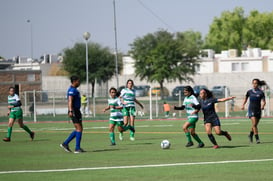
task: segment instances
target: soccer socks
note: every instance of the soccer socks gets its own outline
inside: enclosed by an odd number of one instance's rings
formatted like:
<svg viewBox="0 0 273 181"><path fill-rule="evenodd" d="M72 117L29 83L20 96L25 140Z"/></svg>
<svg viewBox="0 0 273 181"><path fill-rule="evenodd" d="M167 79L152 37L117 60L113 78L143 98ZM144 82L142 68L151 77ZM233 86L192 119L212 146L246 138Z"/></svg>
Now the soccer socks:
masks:
<svg viewBox="0 0 273 181"><path fill-rule="evenodd" d="M226 136L227 135L227 131L222 131L222 129L220 135L222 135Z"/></svg>
<svg viewBox="0 0 273 181"><path fill-rule="evenodd" d="M188 142L192 142L192 141L191 137L190 132L185 132L186 137Z"/></svg>
<svg viewBox="0 0 273 181"><path fill-rule="evenodd" d="M27 133L32 134L31 130L25 125L21 128L24 129Z"/></svg>
<svg viewBox="0 0 273 181"><path fill-rule="evenodd" d="M200 144L201 143L203 143L197 134L194 134L192 135L195 140Z"/></svg>
<svg viewBox="0 0 273 181"><path fill-rule="evenodd" d="M110 140L112 144L115 143L115 136L114 132L110 132L109 135L110 136Z"/></svg>
<svg viewBox="0 0 273 181"><path fill-rule="evenodd" d="M81 149L80 145L82 136L82 132L76 132L76 143L75 150L77 150Z"/></svg>
<svg viewBox="0 0 273 181"><path fill-rule="evenodd" d="M68 145L72 139L73 140L76 136L76 131L74 130L64 142L63 144Z"/></svg>
<svg viewBox="0 0 273 181"><path fill-rule="evenodd" d="M11 138L12 131L12 127L8 127L7 132L8 130L7 134L7 138Z"/></svg>
<svg viewBox="0 0 273 181"><path fill-rule="evenodd" d="M130 130L130 136L131 138L134 138L135 133L133 131ZM131 126L132 127L134 128L134 126ZM129 125L130 126L130 125Z"/></svg>
<svg viewBox="0 0 273 181"><path fill-rule="evenodd" d="M255 132L251 131L250 132L249 136L252 137L253 137L254 133Z"/></svg>
<svg viewBox="0 0 273 181"><path fill-rule="evenodd" d="M217 145L217 143L214 136L212 134L208 134L208 136L211 142L215 145Z"/></svg>

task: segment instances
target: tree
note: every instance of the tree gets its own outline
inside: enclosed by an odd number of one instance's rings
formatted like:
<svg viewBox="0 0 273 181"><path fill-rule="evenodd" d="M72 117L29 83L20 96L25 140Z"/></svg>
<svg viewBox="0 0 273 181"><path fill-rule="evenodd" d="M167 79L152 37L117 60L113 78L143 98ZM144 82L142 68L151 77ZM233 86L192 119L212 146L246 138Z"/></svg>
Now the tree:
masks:
<svg viewBox="0 0 273 181"><path fill-rule="evenodd" d="M136 38L134 42L130 45L131 47L130 53L136 61L135 64L135 73L141 80L146 79L150 82L158 82L160 86L162 93L163 91L163 85L164 81L174 81L179 80L180 82L185 81L192 80L190 76L194 75L197 62L196 58L199 54L199 49L200 45L196 45L196 42L201 42L201 34L193 32L177 33L177 36L168 32L164 30L160 30L154 33L150 33L141 38ZM161 93L161 97L163 100L163 96Z"/></svg>
<svg viewBox="0 0 273 181"><path fill-rule="evenodd" d="M94 90L95 82L105 82L112 78L115 73L115 56L108 47L103 47L96 43L88 43L88 60L89 66L88 64L89 73L88 71L89 81L92 86L92 98L94 95ZM63 61L64 69L71 75L78 75L83 83L86 79L86 45L83 43L76 43L73 48L68 48L64 50L64 56ZM122 64L121 55L119 55L118 62L118 72L122 71Z"/></svg>
<svg viewBox="0 0 273 181"><path fill-rule="evenodd" d="M242 8L235 8L234 12L225 11L222 13L220 18L214 18L213 22L210 26L210 29L208 34L206 37L206 41L205 48L209 48L213 49L218 53L222 50L233 49L237 49L240 53L242 49L242 29L245 23L244 12Z"/></svg>
<svg viewBox="0 0 273 181"><path fill-rule="evenodd" d="M258 47L264 49L273 49L273 12L269 13L260 13L257 11L251 11L249 16L246 21L244 26L243 31L244 42L245 46Z"/></svg>
<svg viewBox="0 0 273 181"><path fill-rule="evenodd" d="M259 12L255 10L250 12L249 16L244 16L244 11L241 7L237 7L232 11L234 12L226 11L223 12L220 17L215 17L210 27L209 32L205 39L205 43L204 48L209 48L214 49L218 54L222 50L233 49L237 49L239 54L241 53L242 49L244 49L248 46L257 47L265 49L273 49L273 12L269 13L264 13L260 14Z"/></svg>

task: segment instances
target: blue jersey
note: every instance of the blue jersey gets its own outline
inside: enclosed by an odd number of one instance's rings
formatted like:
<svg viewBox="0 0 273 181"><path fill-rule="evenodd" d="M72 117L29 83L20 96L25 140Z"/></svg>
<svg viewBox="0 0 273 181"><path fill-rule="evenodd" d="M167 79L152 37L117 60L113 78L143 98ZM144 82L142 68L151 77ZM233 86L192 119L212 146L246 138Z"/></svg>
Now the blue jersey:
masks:
<svg viewBox="0 0 273 181"><path fill-rule="evenodd" d="M220 119L218 117L218 116L215 111L215 103L216 103L219 101L215 98L209 98L205 100L200 100L201 107L204 115L204 122L212 121Z"/></svg>
<svg viewBox="0 0 273 181"><path fill-rule="evenodd" d="M249 111L257 111L261 110L261 100L265 100L265 96L263 91L261 89L257 88L258 89L252 89L248 90L246 94L246 98L249 98L249 108L248 106Z"/></svg>
<svg viewBox="0 0 273 181"><path fill-rule="evenodd" d="M81 98L80 93L77 89L77 88L70 86L67 92L67 97L68 99L70 95L71 96L73 97L73 101L72 103L73 109L80 109L81 105Z"/></svg>

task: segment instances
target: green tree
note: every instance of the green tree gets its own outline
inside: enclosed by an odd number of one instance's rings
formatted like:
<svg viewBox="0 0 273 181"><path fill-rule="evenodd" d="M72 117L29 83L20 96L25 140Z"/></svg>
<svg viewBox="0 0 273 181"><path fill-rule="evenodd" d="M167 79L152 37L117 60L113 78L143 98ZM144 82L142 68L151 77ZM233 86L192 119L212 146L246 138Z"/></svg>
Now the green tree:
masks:
<svg viewBox="0 0 273 181"><path fill-rule="evenodd" d="M160 86L162 93L163 91L163 85L164 81L174 81L179 80L180 82L185 81L192 81L191 75L194 75L195 71L194 67L198 63L196 58L199 54L199 50L200 45L196 45L196 42L201 43L201 34L193 32L177 33L177 36L168 32L164 30L160 30L154 33L150 33L141 38L136 38L132 44L130 45L131 47L130 53L136 61L135 64L135 73L141 80L146 79L150 82L158 82ZM163 96L161 93L161 97L163 100Z"/></svg>
<svg viewBox="0 0 273 181"><path fill-rule="evenodd" d="M242 31L245 21L244 12L245 11L241 8L236 7L233 12L225 11L222 13L220 18L215 17L211 25L210 24L210 29L205 41L205 48L209 48L213 49L218 53L222 50L233 49L237 49L240 53L242 49Z"/></svg>
<svg viewBox="0 0 273 181"><path fill-rule="evenodd" d="M243 30L244 45L246 46L257 47L264 49L273 49L273 12L269 13L259 13L259 12L255 10L256 11L251 11L245 23Z"/></svg>
<svg viewBox="0 0 273 181"><path fill-rule="evenodd" d="M88 64L89 73L88 71L89 81L92 86L92 98L94 95L94 90L95 82L105 82L112 78L115 73L115 56L108 47L103 47L96 43L88 43ZM68 48L64 50L64 57L63 61L64 69L71 75L78 75L83 83L86 81L86 45L83 43L76 43L73 48ZM122 71L122 64L121 55L118 55L118 72Z"/></svg>
<svg viewBox="0 0 273 181"><path fill-rule="evenodd" d="M233 49L237 49L239 54L241 53L242 49L244 49L248 46L257 47L265 49L273 49L273 12L269 13L260 13L255 10L250 12L250 16L245 16L243 8L237 7L232 11L234 12L226 11L223 12L220 17L215 17L210 27L209 32L205 39L205 43L204 48L209 48L214 49L218 54L222 50Z"/></svg>

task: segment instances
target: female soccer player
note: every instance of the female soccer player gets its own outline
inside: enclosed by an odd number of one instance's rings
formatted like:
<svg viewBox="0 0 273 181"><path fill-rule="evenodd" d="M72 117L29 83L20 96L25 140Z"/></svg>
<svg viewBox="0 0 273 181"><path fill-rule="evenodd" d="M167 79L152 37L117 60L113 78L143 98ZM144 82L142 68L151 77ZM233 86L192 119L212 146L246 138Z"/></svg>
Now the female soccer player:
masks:
<svg viewBox="0 0 273 181"><path fill-rule="evenodd" d="M200 148L204 147L204 144L196 133L195 130L196 124L198 120L198 113L201 107L197 99L194 94L194 91L191 86L186 86L184 89L184 93L185 97L183 103L181 107L174 106L174 109L177 110L186 110L188 120L184 123L183 127L182 127L184 131L187 138L188 142L185 147L189 147L194 145L192 141L191 135L198 143L198 148Z"/></svg>
<svg viewBox="0 0 273 181"><path fill-rule="evenodd" d="M230 142L232 138L227 131L225 131L221 130L221 126L219 118L215 111L215 103L219 102L223 102L234 99L236 97L230 97L218 99L213 97L213 96L212 92L207 89L202 89L200 92L200 98L201 98L200 102L201 106L204 116L204 121L206 133L207 133L210 140L213 144L214 145L213 148L215 149L219 148L219 147L212 133L212 128L214 128L215 133L218 135L224 135Z"/></svg>
<svg viewBox="0 0 273 181"><path fill-rule="evenodd" d="M23 112L21 108L21 102L19 97L16 93L15 95L15 89L14 87L10 87L9 89L8 104L9 104L8 106L9 112L8 110L9 119L7 136L4 139L3 137L3 141L8 142L12 141L11 140L12 128L15 121L16 119L18 122L19 126L27 132L30 136L31 140L35 139L34 138L34 134L36 134L30 130L27 126L23 124Z"/></svg>
<svg viewBox="0 0 273 181"><path fill-rule="evenodd" d="M116 124L118 127L118 129L121 133L127 130L128 129L132 130L132 132L134 132L134 128L129 125L130 126L124 126L122 111L123 107L121 103L119 98L117 96L117 91L116 89L112 87L109 91L110 97L108 100L108 107L107 107L102 111L104 112L110 109L109 129L109 133L111 144L112 145L116 145L114 130Z"/></svg>
<svg viewBox="0 0 273 181"><path fill-rule="evenodd" d="M120 96L119 96L123 105L124 105L122 112L124 117L124 124L127 125L129 124L130 125L134 128L134 123L136 114L135 103L137 103L143 110L143 106L135 97L135 91L133 88L134 84L133 80L129 79L126 84L126 88L122 89ZM133 141L135 140L135 136L134 138L135 133L132 131L130 131L130 140ZM122 132L120 135L120 139L122 140L123 139Z"/></svg>
<svg viewBox="0 0 273 181"><path fill-rule="evenodd" d="M258 133L258 124L260 120L261 116L261 112L264 108L266 103L265 98L264 92L258 87L261 86L261 81L258 79L253 79L252 82L253 88L247 91L244 102L243 102L242 106L242 110L244 110L245 105L249 97L248 115L252 122L252 125L250 133L248 136L251 143L253 142L253 134L255 137L257 145L258 143L259 145L260 141Z"/></svg>

